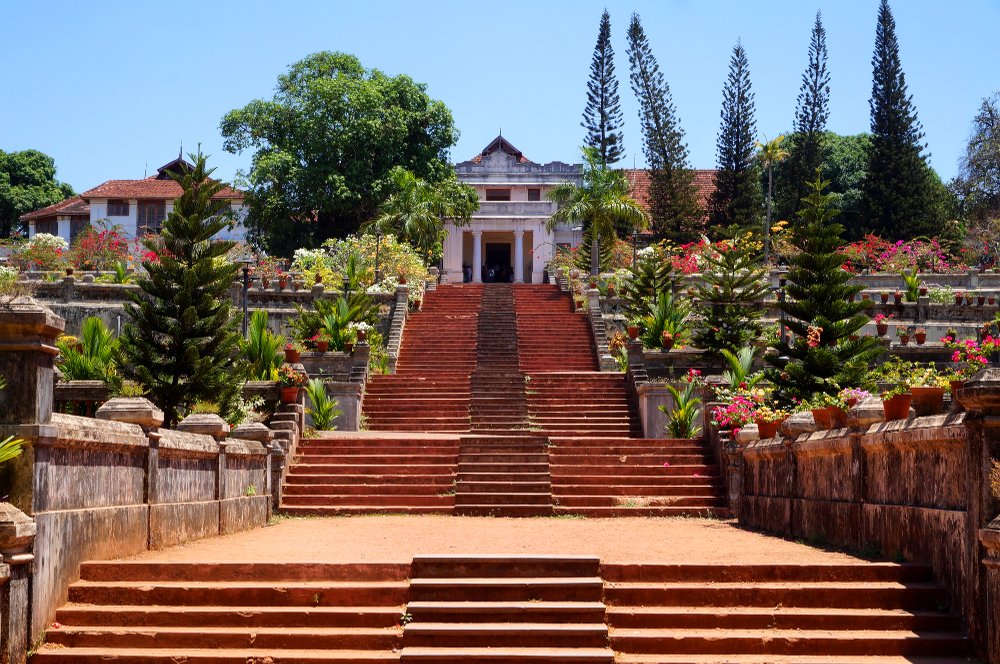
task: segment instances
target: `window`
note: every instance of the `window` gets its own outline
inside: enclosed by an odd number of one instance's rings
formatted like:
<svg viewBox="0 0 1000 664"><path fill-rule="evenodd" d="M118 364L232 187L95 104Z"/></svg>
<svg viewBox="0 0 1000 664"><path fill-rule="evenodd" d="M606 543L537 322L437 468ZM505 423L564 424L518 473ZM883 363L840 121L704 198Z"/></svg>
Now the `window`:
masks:
<svg viewBox="0 0 1000 664"><path fill-rule="evenodd" d="M35 223L35 230L36 234L41 233L45 233L53 235L58 235L58 222L52 218L48 220L40 220Z"/></svg>
<svg viewBox="0 0 1000 664"><path fill-rule="evenodd" d="M530 202L536 202L540 201L540 188L527 188L527 200Z"/></svg>
<svg viewBox="0 0 1000 664"><path fill-rule="evenodd" d="M71 245L80 232L89 227L90 223L88 219L73 219L70 223L70 236L69 240Z"/></svg>
<svg viewBox="0 0 1000 664"><path fill-rule="evenodd" d="M107 209L107 216L129 216L130 212L129 200L114 199L108 200Z"/></svg>
<svg viewBox="0 0 1000 664"><path fill-rule="evenodd" d="M166 215L164 201L139 201L138 208L137 235L141 236L147 233L151 233L156 234L160 232L162 224Z"/></svg>
<svg viewBox="0 0 1000 664"><path fill-rule="evenodd" d="M485 201L510 201L511 191L510 189L493 189L487 188L485 192L486 197Z"/></svg>

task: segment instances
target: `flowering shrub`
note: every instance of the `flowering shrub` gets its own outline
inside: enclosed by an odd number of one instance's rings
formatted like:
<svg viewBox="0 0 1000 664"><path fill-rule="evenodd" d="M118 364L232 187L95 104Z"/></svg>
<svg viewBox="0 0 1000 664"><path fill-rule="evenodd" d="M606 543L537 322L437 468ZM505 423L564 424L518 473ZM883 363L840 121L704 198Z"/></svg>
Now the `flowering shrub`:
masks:
<svg viewBox="0 0 1000 664"><path fill-rule="evenodd" d="M292 365L285 364L277 369L277 381L280 387L301 387L307 384L308 380L307 374L294 368Z"/></svg>
<svg viewBox="0 0 1000 664"><path fill-rule="evenodd" d="M22 270L40 270L45 271L59 269L64 261L68 244L63 238L45 233L38 233L25 243L15 248L11 257L15 264Z"/></svg>
<svg viewBox="0 0 1000 664"><path fill-rule="evenodd" d="M120 263L127 263L131 258L132 248L120 225L108 226L102 224L97 228L90 226L78 234L74 241L71 260L75 268L83 270L108 270Z"/></svg>
<svg viewBox="0 0 1000 664"><path fill-rule="evenodd" d="M291 269L302 272L305 283L315 283L317 273L324 284L328 284L327 288L340 288L352 257L356 260L355 285L363 285L369 293L394 292L401 276L406 278L411 286L419 286L426 275L426 270L421 259L409 244L398 241L394 235L383 235L378 243L375 236L366 234L360 236L352 235L342 239L332 239L325 241L321 249L299 249L295 251ZM375 284L375 264L376 244L378 244L379 269L383 279ZM420 288L410 288L412 294Z"/></svg>
<svg viewBox="0 0 1000 664"><path fill-rule="evenodd" d="M869 234L863 239L844 246L839 251L848 258L843 268L851 272L859 272L866 269L875 272L932 271L942 273L967 271L968 266L959 261L953 261L942 249L938 239L889 242L875 235Z"/></svg>
<svg viewBox="0 0 1000 664"><path fill-rule="evenodd" d="M845 388L839 393L839 397L843 399L846 402L850 402L854 401L859 402L871 396L871 393L861 388Z"/></svg>
<svg viewBox="0 0 1000 664"><path fill-rule="evenodd" d="M757 407L756 403L747 396L735 395L730 403L712 409L712 422L721 429L732 429L734 433L754 419Z"/></svg>
<svg viewBox="0 0 1000 664"><path fill-rule="evenodd" d="M945 348L953 350L951 359L954 363L964 365L958 369L959 374L967 377L973 375L988 364L988 355L997 351L1000 346L1000 340L990 335L985 335L981 343L971 338L957 341L951 335L941 338Z"/></svg>

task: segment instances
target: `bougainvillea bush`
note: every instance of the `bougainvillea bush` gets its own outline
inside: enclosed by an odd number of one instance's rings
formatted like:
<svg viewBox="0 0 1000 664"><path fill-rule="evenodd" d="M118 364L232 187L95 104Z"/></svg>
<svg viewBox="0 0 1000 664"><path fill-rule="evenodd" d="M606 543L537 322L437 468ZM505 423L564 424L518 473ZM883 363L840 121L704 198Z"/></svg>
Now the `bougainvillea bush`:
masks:
<svg viewBox="0 0 1000 664"><path fill-rule="evenodd" d="M78 234L74 241L70 261L76 269L87 270L109 270L119 263L128 263L136 249L135 244L129 240L120 225L109 226L100 224L96 226L89 226Z"/></svg>
<svg viewBox="0 0 1000 664"><path fill-rule="evenodd" d="M861 271L899 273L907 271L946 273L963 272L968 270L968 265L947 255L936 238L891 242L869 233L864 239L843 246L840 251L847 259L843 269L856 273Z"/></svg>
<svg viewBox="0 0 1000 664"><path fill-rule="evenodd" d="M68 244L63 238L46 233L38 233L29 240L18 245L12 250L11 259L20 271L29 270L37 270L44 271L60 269L65 263Z"/></svg>

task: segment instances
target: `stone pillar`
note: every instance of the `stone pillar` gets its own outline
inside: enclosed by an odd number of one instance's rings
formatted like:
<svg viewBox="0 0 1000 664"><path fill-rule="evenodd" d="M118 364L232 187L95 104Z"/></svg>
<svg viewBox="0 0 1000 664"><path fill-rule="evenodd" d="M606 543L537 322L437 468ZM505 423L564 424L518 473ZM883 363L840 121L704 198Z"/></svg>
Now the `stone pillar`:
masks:
<svg viewBox="0 0 1000 664"><path fill-rule="evenodd" d="M164 413L145 397L116 397L102 404L95 413L95 418L100 419L135 424L141 427L148 440L148 446L144 484L146 504L159 504L158 456L160 436L158 429L164 421Z"/></svg>
<svg viewBox="0 0 1000 664"><path fill-rule="evenodd" d="M524 251L523 242L524 230L513 230L514 238L514 271L515 283L523 283L524 265Z"/></svg>
<svg viewBox="0 0 1000 664"><path fill-rule="evenodd" d="M336 429L343 431L358 431L360 427L360 422L362 406L363 383L326 383L328 395L337 401L341 414L336 421Z"/></svg>
<svg viewBox="0 0 1000 664"><path fill-rule="evenodd" d="M31 591L34 556L32 552L36 531L35 521L8 503L0 503L0 555L9 575L6 583L0 586L0 661L4 664L21 664L26 661L31 642L29 634Z"/></svg>
<svg viewBox="0 0 1000 664"><path fill-rule="evenodd" d="M473 251L472 262L473 274L472 283L482 283L482 231L472 230L473 244Z"/></svg>
<svg viewBox="0 0 1000 664"><path fill-rule="evenodd" d="M270 520L273 510L280 506L281 494L281 472L283 468L283 452L281 447L273 442L273 432L264 424L257 422L241 424L232 429L230 435L231 439L249 440L261 443L264 447L266 452L265 465L265 481L264 490L265 494L271 496L268 507L268 520Z"/></svg>

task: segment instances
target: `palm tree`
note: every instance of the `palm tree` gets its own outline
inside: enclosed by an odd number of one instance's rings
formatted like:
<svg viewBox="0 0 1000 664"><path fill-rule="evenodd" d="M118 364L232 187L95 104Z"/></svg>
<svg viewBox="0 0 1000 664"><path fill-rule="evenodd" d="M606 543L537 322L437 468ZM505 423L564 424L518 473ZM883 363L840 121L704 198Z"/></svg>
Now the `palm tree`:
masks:
<svg viewBox="0 0 1000 664"><path fill-rule="evenodd" d="M772 171L774 163L779 163L789 157L790 153L781 146L785 138L782 134L774 139L765 143L755 142L758 149L757 156L767 170L768 180L766 216L764 238L764 247L765 263L769 262L770 252L770 235L772 208Z"/></svg>
<svg viewBox="0 0 1000 664"><path fill-rule="evenodd" d="M547 222L547 226L550 231L559 223L582 222L588 227L591 237L591 275L596 276L599 271L599 237L608 237L615 233L617 223L623 223L635 229L644 229L648 223L648 216L635 200L629 196L629 184L624 172L617 170L609 170L601 163L598 150L585 146L582 150L585 161L581 186L571 183L560 183L548 193L548 197L560 206Z"/></svg>
<svg viewBox="0 0 1000 664"><path fill-rule="evenodd" d="M397 166L390 174L394 191L381 206L377 217L369 224L370 228L379 232L397 234L424 251L425 264L429 265L433 246L445 238L444 219L450 219L458 226L469 225L472 214L478 209L478 199L474 189L451 178L435 183L430 183L415 176L412 172Z"/></svg>

